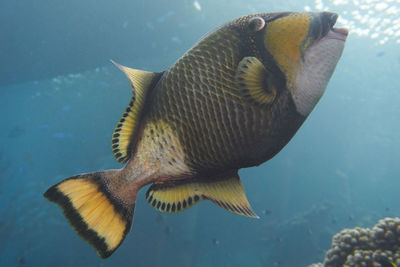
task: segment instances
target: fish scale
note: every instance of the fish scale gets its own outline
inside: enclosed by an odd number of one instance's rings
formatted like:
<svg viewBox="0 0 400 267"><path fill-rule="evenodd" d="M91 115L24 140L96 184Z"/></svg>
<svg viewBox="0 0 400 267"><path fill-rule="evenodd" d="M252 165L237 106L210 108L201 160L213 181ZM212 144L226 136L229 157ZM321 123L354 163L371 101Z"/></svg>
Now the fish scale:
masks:
<svg viewBox="0 0 400 267"><path fill-rule="evenodd" d="M221 168L234 161L235 162L240 160L238 153L233 153L237 147L241 156L244 149L250 145L254 133L243 131L243 127L251 128L252 119L261 113L252 108L248 110L241 102L240 93L235 81L235 65L240 59L237 45L239 38L230 31L226 31L217 39L225 41L221 42L215 42L215 36L209 36L204 44L188 53L171 68L167 72L160 86L155 89L154 108L167 105L168 107L160 109L152 109L149 117L156 121L160 119L170 122L175 120L171 114L172 110L176 111L173 107L169 107L171 102L181 105L179 117L181 123L174 123L180 130L179 137L185 144L187 159L196 170L206 167ZM199 110L205 111L208 117L200 116ZM207 101L199 101L204 95L208 96ZM199 77L198 80L190 81L194 77ZM215 53L218 57L212 57ZM182 134L183 131L190 134ZM219 71L213 72L214 69Z"/></svg>

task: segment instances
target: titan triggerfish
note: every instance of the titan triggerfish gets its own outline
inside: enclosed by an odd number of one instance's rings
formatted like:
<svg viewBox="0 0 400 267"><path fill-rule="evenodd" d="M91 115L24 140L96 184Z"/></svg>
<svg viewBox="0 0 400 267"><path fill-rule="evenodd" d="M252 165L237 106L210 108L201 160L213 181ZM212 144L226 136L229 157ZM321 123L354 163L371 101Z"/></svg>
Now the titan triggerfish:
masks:
<svg viewBox="0 0 400 267"><path fill-rule="evenodd" d="M202 200L209 200L228 211L257 219L248 201L238 174L239 169L259 165L275 156L291 139L315 106L322 95L342 53L348 31L343 28L334 28L338 15L330 12L312 13L281 12L249 15L238 18L219 27L200 40L168 69L158 73L129 68L115 63L128 77L133 95L112 136L112 152L116 159L126 165L120 169L81 174L66 179L48 189L43 196L58 204L73 227L80 236L91 244L102 258L109 257L120 245L131 228L138 191L145 185L151 184L146 194L147 201L159 211L174 213L187 209Z"/></svg>

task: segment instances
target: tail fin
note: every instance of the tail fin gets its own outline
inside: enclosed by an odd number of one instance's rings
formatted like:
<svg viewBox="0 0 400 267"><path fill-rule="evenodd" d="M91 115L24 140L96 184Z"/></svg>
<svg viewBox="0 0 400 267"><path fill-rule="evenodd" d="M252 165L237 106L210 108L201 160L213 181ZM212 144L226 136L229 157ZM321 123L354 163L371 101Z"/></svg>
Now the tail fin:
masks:
<svg viewBox="0 0 400 267"><path fill-rule="evenodd" d="M65 216L77 233L91 245L103 259L109 257L120 245L129 231L132 223L136 198L136 194L130 198L133 201L125 201L118 196L114 194L110 190L117 179L109 179L116 176L119 170L111 170L103 172L97 172L78 175L67 179L51 187L44 193L44 197L60 206Z"/></svg>

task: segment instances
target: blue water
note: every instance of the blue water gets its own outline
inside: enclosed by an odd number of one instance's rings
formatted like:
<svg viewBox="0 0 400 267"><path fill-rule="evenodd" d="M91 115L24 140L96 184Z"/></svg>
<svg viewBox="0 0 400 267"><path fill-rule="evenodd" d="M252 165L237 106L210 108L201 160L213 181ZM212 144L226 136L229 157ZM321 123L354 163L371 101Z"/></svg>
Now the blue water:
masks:
<svg viewBox="0 0 400 267"><path fill-rule="evenodd" d="M60 6L51 1L31 1L28 6L12 1L0 4L1 39L0 46L0 238L0 266L264 266L303 266L322 261L334 234L344 228L371 227L381 218L399 216L400 161L400 78L400 32L394 26L390 35L390 22L380 28L371 22L375 17L393 19L387 10L391 5L400 10L400 4L391 3L382 11L382 6L369 9L375 11L363 20L366 10L347 1L335 1L268 1L153 1L151 5L137 1L67 1ZM44 190L62 179L79 173L121 167L114 159L110 150L110 140L113 129L130 99L130 89L126 77L107 60L112 58L122 64L151 71L161 71L173 63L204 34L219 25L238 16L250 13L288 10L327 9L343 14L351 28L343 55L322 99L292 141L273 159L258 167L241 170L240 174L249 200L260 219L250 219L227 212L206 201L178 214L160 213L147 204L144 195L146 188L140 191L136 205L133 227L121 247L108 260L101 260L90 246L76 235L57 207L42 197Z"/></svg>

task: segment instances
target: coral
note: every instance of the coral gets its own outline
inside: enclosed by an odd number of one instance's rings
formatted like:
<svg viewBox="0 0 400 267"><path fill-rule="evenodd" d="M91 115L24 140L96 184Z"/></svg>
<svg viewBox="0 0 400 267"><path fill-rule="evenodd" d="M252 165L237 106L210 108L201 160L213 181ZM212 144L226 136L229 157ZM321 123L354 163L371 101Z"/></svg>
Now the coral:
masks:
<svg viewBox="0 0 400 267"><path fill-rule="evenodd" d="M327 267L342 266L346 267L351 266L355 266L378 267L382 265L377 260L383 257L390 260L399 265L400 263L400 218L384 218L377 223L372 229L364 228L345 229L333 236L332 246L327 252L323 263L319 263L308 266L313 267L322 266Z"/></svg>

